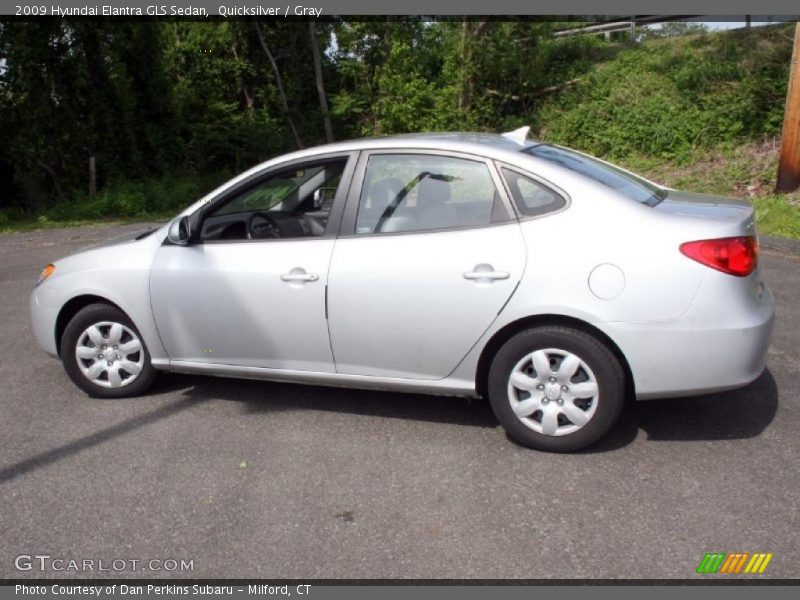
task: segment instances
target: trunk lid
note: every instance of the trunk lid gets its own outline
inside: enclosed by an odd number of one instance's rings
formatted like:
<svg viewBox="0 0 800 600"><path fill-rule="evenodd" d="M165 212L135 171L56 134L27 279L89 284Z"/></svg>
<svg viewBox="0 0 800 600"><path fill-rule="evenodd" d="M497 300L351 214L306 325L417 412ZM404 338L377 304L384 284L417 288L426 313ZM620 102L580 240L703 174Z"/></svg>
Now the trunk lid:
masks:
<svg viewBox="0 0 800 600"><path fill-rule="evenodd" d="M653 208L658 212L730 223L740 223L746 227L753 221L754 211L752 204L746 200L730 198L706 194L674 190L668 190L667 196Z"/></svg>

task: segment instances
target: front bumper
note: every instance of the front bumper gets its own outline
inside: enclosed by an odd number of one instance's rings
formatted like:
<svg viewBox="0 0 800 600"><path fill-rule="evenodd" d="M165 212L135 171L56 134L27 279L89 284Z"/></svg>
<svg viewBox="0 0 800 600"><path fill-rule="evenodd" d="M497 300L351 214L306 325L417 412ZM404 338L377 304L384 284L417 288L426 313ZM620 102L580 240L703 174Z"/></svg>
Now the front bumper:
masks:
<svg viewBox="0 0 800 600"><path fill-rule="evenodd" d="M53 357L58 358L58 350L56 346L56 322L58 315L58 309L42 306L37 297L37 287L30 293L29 303L32 327L34 335L36 341L43 350Z"/></svg>

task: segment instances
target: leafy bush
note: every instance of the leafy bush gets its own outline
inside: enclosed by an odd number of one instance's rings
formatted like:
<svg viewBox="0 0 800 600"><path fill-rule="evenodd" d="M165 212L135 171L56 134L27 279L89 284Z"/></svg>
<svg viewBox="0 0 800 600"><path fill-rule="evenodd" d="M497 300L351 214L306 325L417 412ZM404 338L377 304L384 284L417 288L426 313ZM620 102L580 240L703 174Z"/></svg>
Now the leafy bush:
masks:
<svg viewBox="0 0 800 600"><path fill-rule="evenodd" d="M727 32L673 40L658 40L622 49L616 57L596 65L595 69L576 86L548 99L540 111L541 137L615 159L638 154L685 160L693 150L775 134L780 131L791 55L791 38L785 25L750 31Z"/></svg>
<svg viewBox="0 0 800 600"><path fill-rule="evenodd" d="M86 221L108 218L153 218L169 216L198 199L231 176L227 170L206 175L176 176L147 179L138 181L124 180L113 182L94 196L75 196L70 201L61 203L48 210L45 214L48 221L57 222Z"/></svg>

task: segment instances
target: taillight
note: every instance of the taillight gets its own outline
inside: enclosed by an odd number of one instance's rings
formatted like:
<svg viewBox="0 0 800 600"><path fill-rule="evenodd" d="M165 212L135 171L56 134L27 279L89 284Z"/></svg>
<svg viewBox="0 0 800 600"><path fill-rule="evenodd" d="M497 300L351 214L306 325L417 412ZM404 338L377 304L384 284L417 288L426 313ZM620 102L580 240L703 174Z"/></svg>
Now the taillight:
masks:
<svg viewBox="0 0 800 600"><path fill-rule="evenodd" d="M686 242L680 246L680 251L685 255L705 265L731 275L742 277L750 275L756 269L759 251L757 239L753 236L734 237Z"/></svg>

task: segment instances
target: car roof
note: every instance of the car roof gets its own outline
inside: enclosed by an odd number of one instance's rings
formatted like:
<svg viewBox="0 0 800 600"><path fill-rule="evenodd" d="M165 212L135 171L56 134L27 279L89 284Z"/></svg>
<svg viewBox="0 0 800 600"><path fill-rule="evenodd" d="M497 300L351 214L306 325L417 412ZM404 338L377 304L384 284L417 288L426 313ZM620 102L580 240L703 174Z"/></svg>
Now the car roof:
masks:
<svg viewBox="0 0 800 600"><path fill-rule="evenodd" d="M310 157L315 155L336 152L377 149L437 149L462 152L489 156L507 153L517 153L521 150L540 143L534 140L522 140L513 138L506 134L471 132L431 132L362 138L322 145L302 150L280 157L281 159Z"/></svg>

